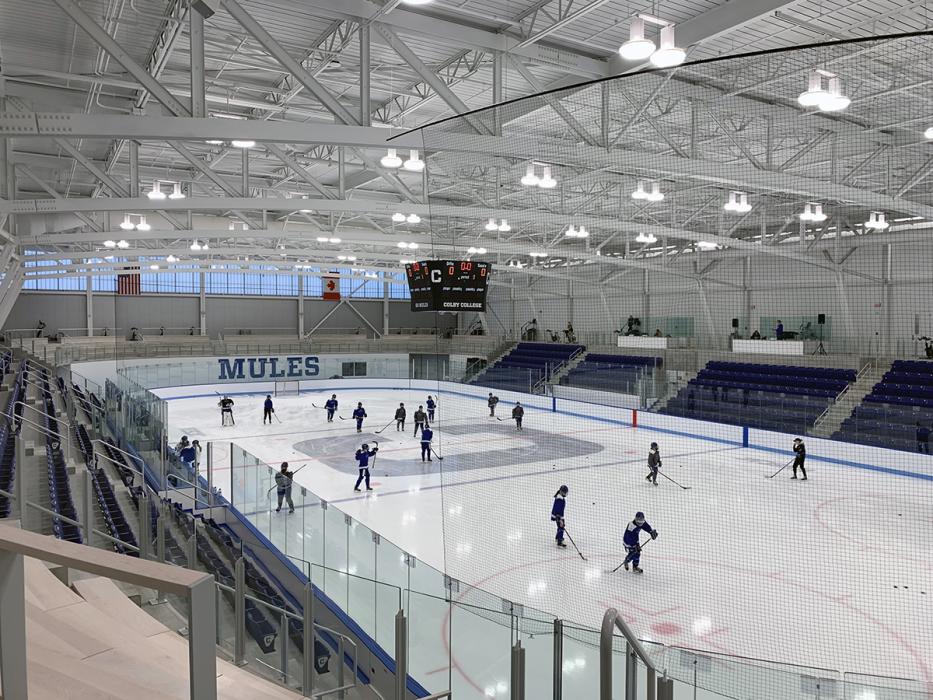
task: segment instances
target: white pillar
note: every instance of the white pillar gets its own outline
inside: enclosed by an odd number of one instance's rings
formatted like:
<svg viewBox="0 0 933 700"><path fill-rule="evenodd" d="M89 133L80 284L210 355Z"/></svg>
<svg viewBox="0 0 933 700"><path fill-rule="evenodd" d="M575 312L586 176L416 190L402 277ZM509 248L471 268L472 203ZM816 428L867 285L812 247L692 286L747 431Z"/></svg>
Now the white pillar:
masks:
<svg viewBox="0 0 933 700"><path fill-rule="evenodd" d="M199 286L200 290L199 295L199 308L200 330L200 336L207 336L207 319L206 296L206 292L205 288L206 282L206 274L202 271L199 276L200 280Z"/></svg>
<svg viewBox="0 0 933 700"><path fill-rule="evenodd" d="M88 273L86 277L86 310L87 332L87 336L90 337L94 336L93 296L93 275Z"/></svg>
<svg viewBox="0 0 933 700"><path fill-rule="evenodd" d="M389 297L389 284L386 280L383 285L383 336L388 336L390 331Z"/></svg>
<svg viewBox="0 0 933 700"><path fill-rule="evenodd" d="M298 307L297 309L298 337L303 338L305 334L304 330L305 326L305 307L304 284L304 276L299 273L297 278L298 290Z"/></svg>

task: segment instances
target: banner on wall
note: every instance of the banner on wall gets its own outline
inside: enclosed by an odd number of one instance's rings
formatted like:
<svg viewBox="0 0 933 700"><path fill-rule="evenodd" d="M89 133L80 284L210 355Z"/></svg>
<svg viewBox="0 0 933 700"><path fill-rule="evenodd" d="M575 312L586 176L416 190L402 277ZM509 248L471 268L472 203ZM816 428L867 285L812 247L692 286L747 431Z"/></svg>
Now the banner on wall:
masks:
<svg viewBox="0 0 933 700"><path fill-rule="evenodd" d="M116 291L118 295L141 295L140 272L138 266L123 267L121 271L117 276L117 280Z"/></svg>
<svg viewBox="0 0 933 700"><path fill-rule="evenodd" d="M322 277L322 286L323 292L322 296L323 300L340 301L341 297L340 290L340 283L338 277Z"/></svg>

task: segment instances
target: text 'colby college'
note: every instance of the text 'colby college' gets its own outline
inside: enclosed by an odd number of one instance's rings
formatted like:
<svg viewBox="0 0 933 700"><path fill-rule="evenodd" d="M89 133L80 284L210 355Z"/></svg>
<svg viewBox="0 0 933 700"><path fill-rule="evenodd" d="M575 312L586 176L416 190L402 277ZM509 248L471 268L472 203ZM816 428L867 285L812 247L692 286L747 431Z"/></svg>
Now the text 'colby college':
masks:
<svg viewBox="0 0 933 700"><path fill-rule="evenodd" d="M297 357L258 357L236 358L218 358L219 371L218 380L230 380L250 378L257 379L299 378L317 376L320 370L318 356L299 356Z"/></svg>

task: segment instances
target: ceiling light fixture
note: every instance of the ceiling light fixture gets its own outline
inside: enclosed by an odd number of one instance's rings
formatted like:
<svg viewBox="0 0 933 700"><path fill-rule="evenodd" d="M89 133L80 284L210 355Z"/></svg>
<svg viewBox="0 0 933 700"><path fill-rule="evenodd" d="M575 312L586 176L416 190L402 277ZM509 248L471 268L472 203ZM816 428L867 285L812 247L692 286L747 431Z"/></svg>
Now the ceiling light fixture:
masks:
<svg viewBox="0 0 933 700"><path fill-rule="evenodd" d="M538 187L545 189L551 189L556 187L557 181L552 177L550 166L543 166L543 175L538 182Z"/></svg>
<svg viewBox="0 0 933 700"><path fill-rule="evenodd" d="M119 226L121 229L127 231L132 230L136 227L132 222L129 214L125 214L123 222Z"/></svg>
<svg viewBox="0 0 933 700"><path fill-rule="evenodd" d="M247 149L253 148L256 144L255 140L245 140L232 140L231 144L234 148Z"/></svg>
<svg viewBox="0 0 933 700"><path fill-rule="evenodd" d="M645 38L645 24L643 18L636 16L632 18L630 26L630 34L629 39L620 46L618 50L620 56L624 59L632 61L642 61L648 59L655 51L656 47L654 42L649 39Z"/></svg>
<svg viewBox="0 0 933 700"><path fill-rule="evenodd" d="M410 157L404 163L404 169L408 171L417 172L423 171L425 167L424 161L419 158L419 152L415 149L410 149Z"/></svg>
<svg viewBox="0 0 933 700"><path fill-rule="evenodd" d="M103 244L105 248L115 248L116 246L116 242L112 240L104 240Z"/></svg>
<svg viewBox="0 0 933 700"><path fill-rule="evenodd" d="M826 112L836 112L844 110L851 104L851 99L842 94L842 85L841 78L836 76L829 79L828 90L818 104L820 110Z"/></svg>
<svg viewBox="0 0 933 700"><path fill-rule="evenodd" d="M753 206L749 204L747 194L739 191L730 191L729 195L729 199L723 206L723 210L736 213L745 213L750 212Z"/></svg>
<svg viewBox="0 0 933 700"><path fill-rule="evenodd" d="M639 243L644 244L652 244L657 242L657 237L651 234L639 233L635 240Z"/></svg>
<svg viewBox="0 0 933 700"><path fill-rule="evenodd" d="M804 107L814 107L819 105L827 95L826 91L822 87L822 74L816 70L811 70L808 79L808 89L798 96L798 103Z"/></svg>
<svg viewBox="0 0 933 700"><path fill-rule="evenodd" d="M529 163L526 168L526 173L520 180L521 184L528 186L536 186L540 183L540 179L535 172L535 167L533 163Z"/></svg>
<svg viewBox="0 0 933 700"><path fill-rule="evenodd" d="M395 212L392 216L392 221L395 223L404 223L406 220L406 215L400 212Z"/></svg>
<svg viewBox="0 0 933 700"><path fill-rule="evenodd" d="M336 237L333 237L329 238L329 243L333 244L337 244L341 243L341 239Z"/></svg>
<svg viewBox="0 0 933 700"><path fill-rule="evenodd" d="M139 231L147 232L151 230L151 225L147 223L145 216L141 216L140 221L135 228Z"/></svg>
<svg viewBox="0 0 933 700"><path fill-rule="evenodd" d="M675 28L673 24L669 24L661 28L660 35L660 47L650 57L650 61L655 67L665 68L677 66L683 63L686 57L686 53L684 49L680 48L675 45Z"/></svg>
<svg viewBox="0 0 933 700"><path fill-rule="evenodd" d="M485 226L485 231L493 232L498 230L498 225L494 218L489 218Z"/></svg>
<svg viewBox="0 0 933 700"><path fill-rule="evenodd" d="M704 241L697 241L696 246L700 249L705 251L709 251L717 249L719 247L716 243Z"/></svg>
<svg viewBox="0 0 933 700"><path fill-rule="evenodd" d="M151 190L147 193L147 197L151 200L162 200L166 199L166 195L161 190L161 181L155 180L153 183Z"/></svg>
<svg viewBox="0 0 933 700"><path fill-rule="evenodd" d="M823 211L821 203L808 202L805 206L804 211L798 216L802 221L817 222L821 222L827 220L827 216Z"/></svg>
<svg viewBox="0 0 933 700"><path fill-rule="evenodd" d="M544 252L536 251L532 251L528 254L534 258L543 258L547 257L548 254Z"/></svg>
<svg viewBox="0 0 933 700"><path fill-rule="evenodd" d="M631 198L638 200L644 200L648 198L648 194L645 189L645 183L643 180L639 180L637 184L636 190L631 193Z"/></svg>
<svg viewBox="0 0 933 700"><path fill-rule="evenodd" d="M876 211L872 211L869 216L869 220L864 223L865 228L873 230L886 230L891 225L886 220L884 212Z"/></svg>
<svg viewBox="0 0 933 700"><path fill-rule="evenodd" d="M397 150L393 148L389 148L387 151L387 155L381 158L380 162L383 167L394 169L399 168L402 164L402 160L397 154Z"/></svg>
<svg viewBox="0 0 933 700"><path fill-rule="evenodd" d="M414 213L410 213L406 219L406 222L410 224L417 224L421 222L421 217Z"/></svg>
<svg viewBox="0 0 933 700"><path fill-rule="evenodd" d="M191 251L198 251L202 250L202 247L196 238L189 247Z"/></svg>
<svg viewBox="0 0 933 700"><path fill-rule="evenodd" d="M329 241L329 237L320 236L316 238L317 242L325 243Z"/></svg>
<svg viewBox="0 0 933 700"><path fill-rule="evenodd" d="M651 191L644 197L647 201L654 202L658 202L663 200L665 196L660 190L660 183L654 180L651 184Z"/></svg>
<svg viewBox="0 0 933 700"><path fill-rule="evenodd" d="M186 196L182 191L180 183L174 183L173 192L167 197L172 200L177 200L184 199Z"/></svg>
<svg viewBox="0 0 933 700"><path fill-rule="evenodd" d="M175 263L179 259L175 257L175 256L171 254L166 257L166 262L171 263Z"/></svg>
<svg viewBox="0 0 933 700"><path fill-rule="evenodd" d="M211 140L206 140L205 143L209 145L223 145L225 141L214 139L209 139Z"/></svg>
<svg viewBox="0 0 933 700"><path fill-rule="evenodd" d="M924 137L929 140L933 140L933 127L929 127L925 130L924 135Z"/></svg>
<svg viewBox="0 0 933 700"><path fill-rule="evenodd" d="M157 264L151 264L149 267L150 270L157 270L159 269L159 265Z"/></svg>
<svg viewBox="0 0 933 700"><path fill-rule="evenodd" d="M508 232L512 230L510 225L509 225L507 220L501 219L496 231L503 232Z"/></svg>

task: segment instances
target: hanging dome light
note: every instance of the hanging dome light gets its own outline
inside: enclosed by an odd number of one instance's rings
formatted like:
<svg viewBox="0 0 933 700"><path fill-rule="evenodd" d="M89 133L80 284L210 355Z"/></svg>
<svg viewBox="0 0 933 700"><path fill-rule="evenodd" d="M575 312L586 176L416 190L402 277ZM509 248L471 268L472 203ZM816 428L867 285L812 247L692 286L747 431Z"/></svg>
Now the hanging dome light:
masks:
<svg viewBox="0 0 933 700"><path fill-rule="evenodd" d="M469 255L472 255L477 253L477 249L474 247L469 247L467 251L468 256Z"/></svg>
<svg viewBox="0 0 933 700"><path fill-rule="evenodd" d="M818 104L820 110L826 112L836 112L844 110L851 104L851 99L842 94L842 83L840 77L834 77L829 79L828 91L824 93L822 98Z"/></svg>
<svg viewBox="0 0 933 700"><path fill-rule="evenodd" d="M646 195L645 199L651 202L658 202L663 200L665 196L660 190L659 182L655 181L651 183L651 192Z"/></svg>
<svg viewBox="0 0 933 700"><path fill-rule="evenodd" d="M487 253L487 249L486 249L482 247L478 247L480 248L476 248L476 253L482 255Z"/></svg>
<svg viewBox="0 0 933 700"><path fill-rule="evenodd" d="M564 234L568 237L575 238L577 235L577 231L573 224L569 224Z"/></svg>
<svg viewBox="0 0 933 700"><path fill-rule="evenodd" d="M589 233L585 226L581 225L577 231L576 237L581 239L589 237Z"/></svg>
<svg viewBox="0 0 933 700"><path fill-rule="evenodd" d="M529 163L526 168L526 174L521 179L521 184L528 186L537 186L541 180L535 173L535 167L533 163Z"/></svg>
<svg viewBox="0 0 933 700"><path fill-rule="evenodd" d="M197 239L195 239L190 246L190 250L194 251L198 251L202 250L202 246L199 243Z"/></svg>
<svg viewBox="0 0 933 700"><path fill-rule="evenodd" d="M131 220L129 214L125 214L123 222L120 223L119 226L121 229L127 231L135 229L135 225Z"/></svg>
<svg viewBox="0 0 933 700"><path fill-rule="evenodd" d="M209 245L206 241L202 244L201 248L202 252L205 251L209 250Z"/></svg>
<svg viewBox="0 0 933 700"><path fill-rule="evenodd" d="M256 142L253 140L232 140L231 145L235 148L246 149L250 149L256 146Z"/></svg>
<svg viewBox="0 0 933 700"><path fill-rule="evenodd" d="M812 70L809 75L808 84L808 89L798 96L798 102L801 106L808 107L814 107L820 105L822 101L826 98L827 94L822 87L822 75L816 70Z"/></svg>
<svg viewBox="0 0 933 700"><path fill-rule="evenodd" d="M151 225L147 223L145 216L141 216L139 224L137 224L136 229L140 231L146 232L151 230Z"/></svg>
<svg viewBox="0 0 933 700"><path fill-rule="evenodd" d="M182 191L180 183L174 183L173 191L168 197L172 200L177 200L184 199L186 196Z"/></svg>
<svg viewBox="0 0 933 700"><path fill-rule="evenodd" d="M390 147L387 151L387 155L381 158L380 162L383 167L395 169L402 165L402 161L400 157L398 157L396 149Z"/></svg>
<svg viewBox="0 0 933 700"><path fill-rule="evenodd" d="M392 215L392 221L396 223L404 223L406 219L406 215L400 212L397 212Z"/></svg>
<svg viewBox="0 0 933 700"><path fill-rule="evenodd" d="M117 248L121 249L125 249L129 248L129 243L125 240L122 239L117 242Z"/></svg>
<svg viewBox="0 0 933 700"><path fill-rule="evenodd" d="M116 246L116 242L112 240L104 240L103 244L105 248L115 248Z"/></svg>
<svg viewBox="0 0 933 700"><path fill-rule="evenodd" d="M645 190L645 182L639 179L636 190L631 193L631 198L638 200L643 200L648 198L648 194Z"/></svg>
<svg viewBox="0 0 933 700"><path fill-rule="evenodd" d="M657 67L664 68L677 66L683 63L686 57L686 53L684 49L680 48L675 45L675 32L674 25L670 24L661 28L660 35L660 47L650 57L650 62Z"/></svg>
<svg viewBox="0 0 933 700"><path fill-rule="evenodd" d="M543 166L543 175L538 182L538 186L545 189L551 189L557 186L557 182L551 175L551 170L549 166Z"/></svg>
<svg viewBox="0 0 933 700"><path fill-rule="evenodd" d="M421 217L415 213L411 213L406 217L406 222L410 224L417 224L421 222Z"/></svg>
<svg viewBox="0 0 933 700"><path fill-rule="evenodd" d="M327 243L329 240L329 238L325 236L320 236L316 238L316 242Z"/></svg>
<svg viewBox="0 0 933 700"><path fill-rule="evenodd" d="M341 239L337 237L333 237L329 238L329 243L333 244L337 244L341 243Z"/></svg>
<svg viewBox="0 0 933 700"><path fill-rule="evenodd" d="M413 172L420 172L424 170L425 164L419 157L419 152L415 149L410 150L410 157L404 163L404 169Z"/></svg>
<svg viewBox="0 0 933 700"><path fill-rule="evenodd" d="M488 222L485 225L485 230L491 232L498 230L498 225L494 218L489 218Z"/></svg>
<svg viewBox="0 0 933 700"><path fill-rule="evenodd" d="M149 267L150 270L158 270L160 269L158 264L151 264Z"/></svg>
<svg viewBox="0 0 933 700"><path fill-rule="evenodd" d="M709 251L717 249L719 247L716 243L704 241L698 241L696 244L700 250Z"/></svg>
<svg viewBox="0 0 933 700"><path fill-rule="evenodd" d="M499 224L497 228L498 232L507 232L511 231L511 227L505 219L502 219Z"/></svg>
<svg viewBox="0 0 933 700"><path fill-rule="evenodd" d="M933 127L928 127L924 132L924 137L929 140L933 140Z"/></svg>
<svg viewBox="0 0 933 700"><path fill-rule="evenodd" d="M175 256L170 254L166 258L166 262L169 263L174 263L178 260Z"/></svg>
<svg viewBox="0 0 933 700"><path fill-rule="evenodd" d="M724 211L736 211L736 207L738 206L737 199L737 195L738 193L734 191L730 191L728 200L723 206Z"/></svg>
<svg viewBox="0 0 933 700"><path fill-rule="evenodd" d="M629 39L621 45L618 51L622 58L631 61L640 61L648 59L655 51L656 47L654 42L644 37L645 31L644 20L637 16L632 18Z"/></svg>
<svg viewBox="0 0 933 700"><path fill-rule="evenodd" d="M864 223L865 228L873 230L886 230L891 225L886 221L884 213L879 211L872 211L870 214L869 220Z"/></svg>
<svg viewBox="0 0 933 700"><path fill-rule="evenodd" d="M657 237L651 234L639 233L635 240L639 243L646 244L652 244L657 242Z"/></svg>
<svg viewBox="0 0 933 700"><path fill-rule="evenodd" d="M166 195L161 190L161 181L155 180L150 191L147 193L147 197L151 200L162 200L166 199Z"/></svg>

